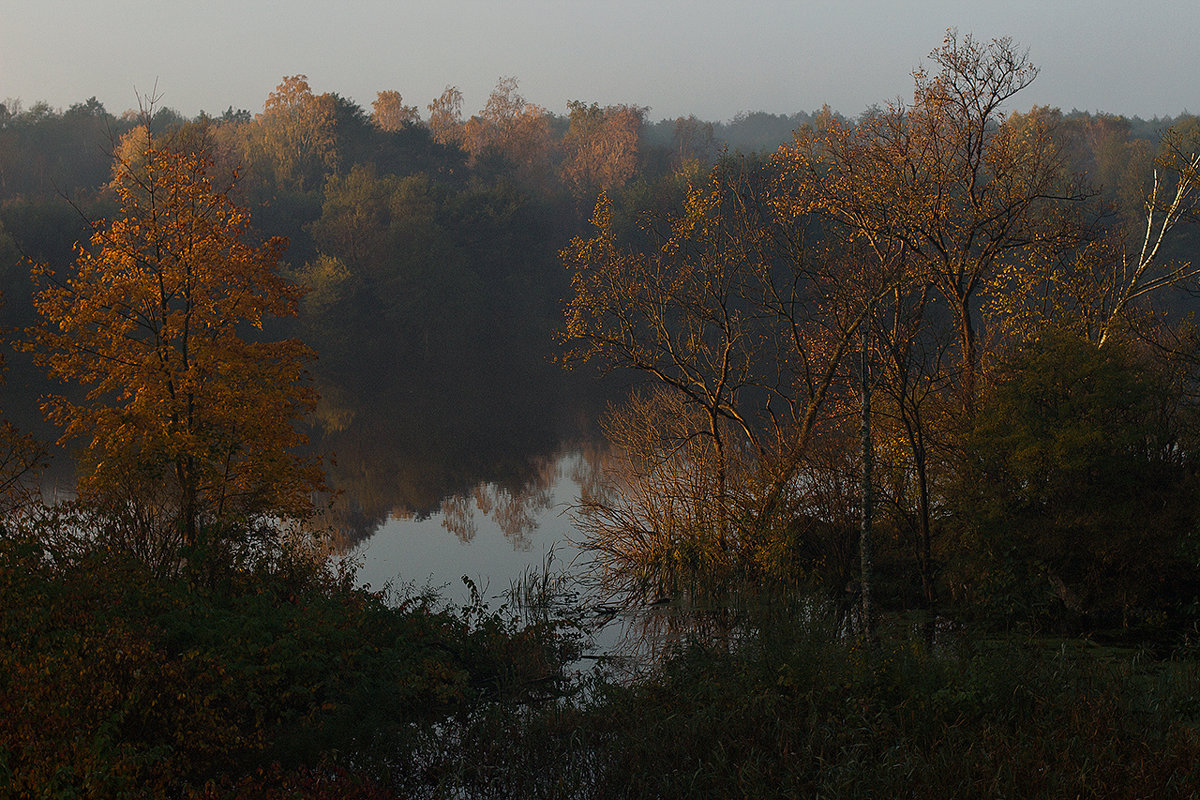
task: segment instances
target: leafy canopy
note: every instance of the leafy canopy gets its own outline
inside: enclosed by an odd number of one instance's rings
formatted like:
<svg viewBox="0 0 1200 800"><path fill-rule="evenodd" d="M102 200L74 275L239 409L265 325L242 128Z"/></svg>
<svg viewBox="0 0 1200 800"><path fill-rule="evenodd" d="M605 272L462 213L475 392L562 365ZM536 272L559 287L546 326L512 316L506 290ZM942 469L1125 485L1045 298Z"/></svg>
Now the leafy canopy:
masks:
<svg viewBox="0 0 1200 800"><path fill-rule="evenodd" d="M32 332L38 359L54 377L86 387L84 397L53 396L43 403L47 416L64 427L63 441L84 438L83 497L130 502L163 521L189 544L195 544L198 529L244 523L264 515L302 514L320 477L315 467L290 453L303 439L292 424L316 402L303 370L313 353L296 340L262 341L242 334L262 329L264 318L294 314L303 290L277 274L285 240L276 237L259 244L251 242L248 216L212 185L207 158L154 147L152 141L137 161L118 163L113 186L120 200L120 215L111 222L94 222L90 247L79 246L72 273L58 277L42 264L33 269L44 286L35 301L43 323Z"/></svg>

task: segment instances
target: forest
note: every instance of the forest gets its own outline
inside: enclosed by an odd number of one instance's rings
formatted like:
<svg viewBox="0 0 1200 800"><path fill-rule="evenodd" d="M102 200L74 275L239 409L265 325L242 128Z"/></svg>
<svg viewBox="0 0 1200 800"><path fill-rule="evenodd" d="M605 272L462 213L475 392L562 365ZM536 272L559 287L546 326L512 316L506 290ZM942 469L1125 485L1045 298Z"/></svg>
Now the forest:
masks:
<svg viewBox="0 0 1200 800"><path fill-rule="evenodd" d="M501 78L483 108L469 117L454 86L420 108L394 90L380 91L370 108L287 75L258 110L185 118L151 98L117 116L93 98L63 110L9 99L0 108L0 324L4 341L0 453L0 795L16 797L363 798L420 797L1193 797L1200 793L1200 347L1200 122L1020 106L1039 69L1011 39L981 41L952 32L913 76L913 97L848 118L831 110L650 121L650 108L574 101L560 114L526 101L515 78ZM563 575L530 576L504 607L451 604L432 591L370 590L338 556L394 516L426 515L485 480L518 492L565 442L590 453L574 523L592 562L586 602L610 609L664 609L647 664L580 669L586 613Z"/></svg>

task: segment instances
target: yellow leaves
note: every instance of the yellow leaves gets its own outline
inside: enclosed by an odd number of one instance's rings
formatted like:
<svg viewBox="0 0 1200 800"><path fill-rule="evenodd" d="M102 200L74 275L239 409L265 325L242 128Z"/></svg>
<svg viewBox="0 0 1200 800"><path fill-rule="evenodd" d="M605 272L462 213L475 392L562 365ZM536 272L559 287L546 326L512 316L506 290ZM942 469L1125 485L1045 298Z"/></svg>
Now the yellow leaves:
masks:
<svg viewBox="0 0 1200 800"><path fill-rule="evenodd" d="M600 191L590 222L593 227L599 232L611 237L612 225L612 204L605 189Z"/></svg>
<svg viewBox="0 0 1200 800"><path fill-rule="evenodd" d="M323 173L337 166L335 123L335 102L333 94L314 95L304 75L287 76L266 99L263 112L245 129L247 154L251 162L268 174L273 173L277 181L286 188L305 192Z"/></svg>
<svg viewBox="0 0 1200 800"><path fill-rule="evenodd" d="M72 276L43 288L35 303L44 323L32 332L40 363L58 378L92 386L83 405L57 398L47 403L47 413L66 429L66 436L88 435L87 459L93 466L84 485L99 494L133 491L127 480L130 472L174 476L180 512L188 525L215 512L212 499L226 497L229 485L259 486L258 494L248 490L237 507L221 506L236 513L289 513L300 509L274 506L279 484L311 485L304 466L287 453L300 439L291 422L311 408L315 397L300 381L311 353L296 341L246 343L238 334L239 325L261 328L265 316L294 314L302 289L280 278L276 268L286 242L277 238L258 245L247 243L246 215L210 184L205 158L149 147L140 162L145 169L117 168L121 214L113 223L96 225L90 250L80 250ZM46 268L38 267L34 276L48 276Z"/></svg>

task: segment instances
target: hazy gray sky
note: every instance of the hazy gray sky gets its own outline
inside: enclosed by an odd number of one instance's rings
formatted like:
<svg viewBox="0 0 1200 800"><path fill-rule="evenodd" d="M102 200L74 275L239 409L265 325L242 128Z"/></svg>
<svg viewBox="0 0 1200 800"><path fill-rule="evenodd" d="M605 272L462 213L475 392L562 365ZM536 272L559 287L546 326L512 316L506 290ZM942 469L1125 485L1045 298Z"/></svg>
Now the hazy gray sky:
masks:
<svg viewBox="0 0 1200 800"><path fill-rule="evenodd" d="M982 39L1011 35L1043 70L1038 80L1013 103L1020 111L1037 104L1148 117L1200 111L1200 3L1195 0L829 0L746 0L720 3L709 0L307 0L211 0L193 3L155 0L0 0L0 96L63 107L95 95L114 113L136 105L135 90L147 94L156 84L161 102L190 117L202 110L217 113L229 106L257 111L282 76L304 73L316 92L334 91L367 107L380 89L395 89L420 110L448 84L462 89L467 114L479 110L499 76L516 76L524 98L562 114L569 100L649 105L651 120L693 113L707 120L725 120L746 109L786 114L827 104L848 115L910 94L912 72L951 26Z"/></svg>

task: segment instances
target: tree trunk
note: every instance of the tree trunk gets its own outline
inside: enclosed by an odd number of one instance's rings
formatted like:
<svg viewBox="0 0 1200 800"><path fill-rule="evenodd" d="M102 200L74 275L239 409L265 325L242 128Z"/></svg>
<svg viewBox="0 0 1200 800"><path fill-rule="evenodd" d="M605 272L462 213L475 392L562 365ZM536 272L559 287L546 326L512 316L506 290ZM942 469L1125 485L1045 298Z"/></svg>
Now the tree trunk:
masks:
<svg viewBox="0 0 1200 800"><path fill-rule="evenodd" d="M931 512L928 479L928 469L924 443L922 442L914 451L920 510L920 566L922 585L926 601L931 608L936 602L936 590L933 580L931 546Z"/></svg>
<svg viewBox="0 0 1200 800"><path fill-rule="evenodd" d="M960 332L963 405L967 420L973 420L976 406L977 394L977 366L978 357L976 345L976 333L971 316L969 297L963 297L960 301L960 318L959 322Z"/></svg>
<svg viewBox="0 0 1200 800"><path fill-rule="evenodd" d="M861 362L861 398L862 402L861 431L862 462L861 493L862 511L860 535L861 605L863 638L868 640L873 638L872 573L873 566L872 539L873 496L872 487L873 455L870 418L871 384L869 349L869 320L863 320Z"/></svg>
<svg viewBox="0 0 1200 800"><path fill-rule="evenodd" d="M726 463L724 442L720 432L719 419L714 412L709 413L710 432L714 442L717 474L717 507L715 511L717 515L718 548L721 556L726 558L730 557L728 538L728 511Z"/></svg>

